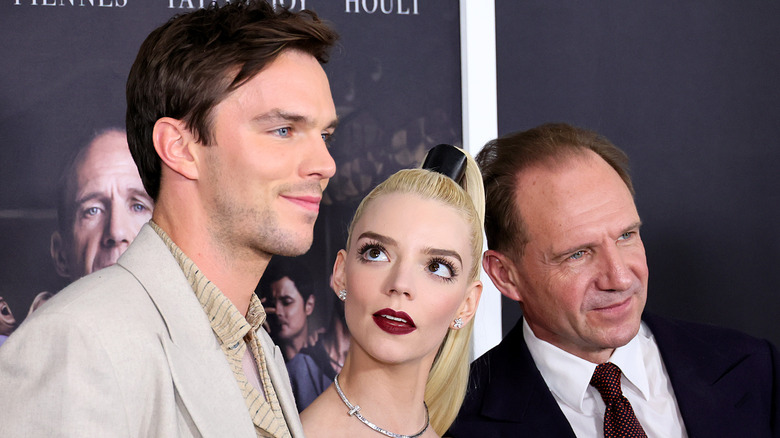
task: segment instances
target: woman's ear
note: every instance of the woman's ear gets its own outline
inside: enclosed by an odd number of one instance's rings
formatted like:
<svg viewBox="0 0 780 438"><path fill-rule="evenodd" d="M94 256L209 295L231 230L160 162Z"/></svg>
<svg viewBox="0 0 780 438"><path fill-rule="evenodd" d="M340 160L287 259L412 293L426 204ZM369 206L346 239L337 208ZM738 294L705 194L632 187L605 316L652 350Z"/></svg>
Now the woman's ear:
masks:
<svg viewBox="0 0 780 438"><path fill-rule="evenodd" d="M197 152L193 148L200 145L195 139L182 121L168 117L162 117L155 123L152 134L154 147L157 153L165 165L183 177L191 180L198 179L197 156Z"/></svg>
<svg viewBox="0 0 780 438"><path fill-rule="evenodd" d="M476 312L483 288L483 285L481 281L474 281L469 287L462 303L455 318L460 318L464 325L468 323L474 316Z"/></svg>
<svg viewBox="0 0 780 438"><path fill-rule="evenodd" d="M332 285L334 292L338 295L341 290L346 290L346 282L345 265L347 253L343 248L337 254L336 259L334 263L332 277Z"/></svg>

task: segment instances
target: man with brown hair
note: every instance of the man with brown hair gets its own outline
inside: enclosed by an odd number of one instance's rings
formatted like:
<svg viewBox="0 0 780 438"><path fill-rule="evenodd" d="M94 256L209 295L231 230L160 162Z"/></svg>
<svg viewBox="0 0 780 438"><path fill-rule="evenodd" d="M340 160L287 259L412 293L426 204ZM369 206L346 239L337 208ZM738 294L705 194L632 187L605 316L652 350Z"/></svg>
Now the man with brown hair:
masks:
<svg viewBox="0 0 780 438"><path fill-rule="evenodd" d="M263 0L241 0L180 15L152 32L142 45L127 81L127 125L129 146L147 192L155 200L155 213L115 265L84 277L55 296L14 333L0 351L0 436L16 436L299 437L303 434L282 356L262 327L265 313L253 290L273 254L298 255L310 248L321 195L336 167L325 142L338 123L328 81L321 66L337 36L311 12L276 11Z"/></svg>
<svg viewBox="0 0 780 438"><path fill-rule="evenodd" d="M648 268L625 154L599 134L563 124L549 124L493 140L477 155L486 188L486 232L489 250L484 254L483 267L502 294L520 303L524 317L501 343L473 363L468 395L450 434L454 437L488 436L493 438L529 436L564 437L690 437L731 436L776 437L780 432L780 357L772 344L729 330L670 320L643 313L647 296Z"/></svg>

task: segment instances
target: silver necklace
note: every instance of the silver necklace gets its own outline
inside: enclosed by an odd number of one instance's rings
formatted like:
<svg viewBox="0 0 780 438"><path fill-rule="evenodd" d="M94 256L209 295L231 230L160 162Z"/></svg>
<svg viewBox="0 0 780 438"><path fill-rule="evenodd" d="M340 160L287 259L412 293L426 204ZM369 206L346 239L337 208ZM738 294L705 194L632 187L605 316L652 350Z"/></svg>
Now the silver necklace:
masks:
<svg viewBox="0 0 780 438"><path fill-rule="evenodd" d="M337 392L349 410L348 413L351 416L355 416L357 419L370 428L380 433L392 438L416 438L422 435L426 431L429 426L429 414L426 402L423 403L425 408L426 420L425 426L417 433L413 435L403 435L394 433L386 430L372 423L360 414L360 407L357 405L352 405L343 392L339 384L338 379L339 373L334 378L334 382Z"/></svg>

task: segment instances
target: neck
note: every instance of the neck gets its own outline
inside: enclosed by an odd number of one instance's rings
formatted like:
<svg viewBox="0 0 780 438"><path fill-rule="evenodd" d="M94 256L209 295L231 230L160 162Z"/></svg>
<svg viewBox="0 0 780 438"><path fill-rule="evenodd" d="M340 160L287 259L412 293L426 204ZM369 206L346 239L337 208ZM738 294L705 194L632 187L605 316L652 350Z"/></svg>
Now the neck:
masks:
<svg viewBox="0 0 780 438"><path fill-rule="evenodd" d="M283 353L286 360L289 361L293 357L303 348L308 346L308 331L307 326L305 323L304 326L300 333L294 337L290 338L283 346Z"/></svg>
<svg viewBox="0 0 780 438"><path fill-rule="evenodd" d="M232 250L219 242L215 242L210 233L205 218L185 210L172 209L162 202L158 202L153 215L154 222L164 230L178 247L195 263L198 268L231 302L246 317L251 297L256 286L270 259L270 254L266 259L255 254L248 255L239 250Z"/></svg>
<svg viewBox="0 0 780 438"><path fill-rule="evenodd" d="M557 348L577 357L595 364L600 364L608 361L614 352L616 348L599 348L587 349L562 343L561 338L548 331L543 330L535 324L526 316L524 321L528 326L535 337L540 340L549 343Z"/></svg>
<svg viewBox="0 0 780 438"><path fill-rule="evenodd" d="M425 384L427 380L430 363L423 361L412 364L391 365L363 360L355 355L355 349L351 349L343 368L339 376L339 382L342 390L352 405L359 405L361 414L368 420L381 427L397 434L411 435L420 431L426 422L426 415L424 405ZM421 362L426 362L427 366Z"/></svg>

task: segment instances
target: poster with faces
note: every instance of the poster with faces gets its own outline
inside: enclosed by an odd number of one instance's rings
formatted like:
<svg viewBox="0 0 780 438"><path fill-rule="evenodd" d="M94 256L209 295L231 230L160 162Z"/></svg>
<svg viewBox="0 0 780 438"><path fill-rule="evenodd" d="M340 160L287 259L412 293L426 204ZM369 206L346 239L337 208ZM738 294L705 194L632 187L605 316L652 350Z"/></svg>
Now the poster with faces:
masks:
<svg viewBox="0 0 780 438"><path fill-rule="evenodd" d="M0 86L0 157L0 284L2 335L10 334L34 309L71 282L114 263L154 211L154 203L144 190L127 148L125 132L125 82L140 45L149 32L176 14L191 12L208 4L202 0L11 0L0 3L0 35L5 43L1 45ZM439 143L461 144L459 3L445 0L267 0L276 7L314 11L334 27L341 36L325 68L340 124L330 140L330 152L338 167L323 196L310 251L297 259L297 265L306 267L306 282L289 279L259 292L269 310L268 328L289 356L321 339L337 317L337 298L329 283L335 253L346 244L346 228L357 204L370 189L397 170L418 165L429 148ZM339 354L333 353L332 360L339 364ZM293 264L279 263L280 271Z"/></svg>

